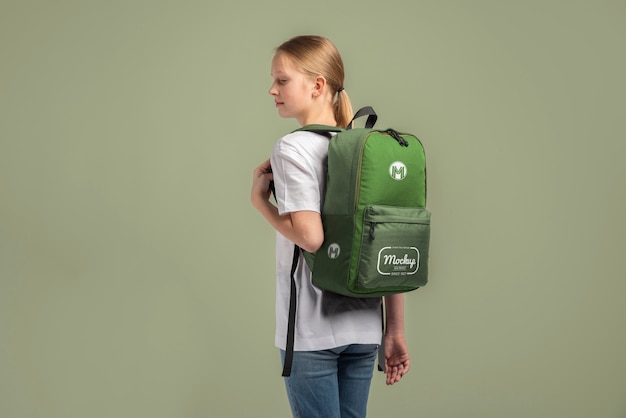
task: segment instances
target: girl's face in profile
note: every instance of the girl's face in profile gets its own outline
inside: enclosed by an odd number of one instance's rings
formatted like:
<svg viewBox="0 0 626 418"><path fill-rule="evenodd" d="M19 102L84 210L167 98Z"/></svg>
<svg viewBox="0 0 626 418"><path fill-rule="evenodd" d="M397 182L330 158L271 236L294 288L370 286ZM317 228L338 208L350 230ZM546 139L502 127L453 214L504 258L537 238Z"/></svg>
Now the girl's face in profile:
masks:
<svg viewBox="0 0 626 418"><path fill-rule="evenodd" d="M299 71L294 66L291 59L285 54L279 52L273 57L271 68L271 75L274 80L268 93L273 96L276 107L280 116L286 118L295 118L301 125L305 125L310 110L313 103L313 97L315 90L315 80Z"/></svg>

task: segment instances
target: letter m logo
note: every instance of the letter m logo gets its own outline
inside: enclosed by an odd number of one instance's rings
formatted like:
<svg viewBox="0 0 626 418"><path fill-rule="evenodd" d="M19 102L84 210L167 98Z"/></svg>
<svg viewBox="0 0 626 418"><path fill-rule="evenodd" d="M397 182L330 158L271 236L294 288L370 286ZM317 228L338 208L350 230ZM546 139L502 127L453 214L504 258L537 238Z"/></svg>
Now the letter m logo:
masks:
<svg viewBox="0 0 626 418"><path fill-rule="evenodd" d="M327 252L329 258L331 259L335 259L339 257L340 251L340 247L338 244L334 243L333 243L329 245Z"/></svg>
<svg viewBox="0 0 626 418"><path fill-rule="evenodd" d="M391 164L389 168L389 173L391 177L395 180L402 180L406 177L407 173L407 169L404 163L400 162L401 161L396 161Z"/></svg>

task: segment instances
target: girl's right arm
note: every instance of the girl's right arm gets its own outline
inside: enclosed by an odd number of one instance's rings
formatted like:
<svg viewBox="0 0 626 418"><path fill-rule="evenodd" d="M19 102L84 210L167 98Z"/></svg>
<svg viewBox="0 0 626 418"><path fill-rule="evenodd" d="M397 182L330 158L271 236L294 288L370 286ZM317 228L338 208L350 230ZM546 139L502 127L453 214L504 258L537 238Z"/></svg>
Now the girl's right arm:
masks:
<svg viewBox="0 0 626 418"><path fill-rule="evenodd" d="M408 348L405 337L404 324L404 294L395 294L384 297L385 314L386 320L384 343L385 362L387 378L386 381L387 385L392 385L400 381L403 376L410 371L410 358Z"/></svg>
<svg viewBox="0 0 626 418"><path fill-rule="evenodd" d="M280 215L277 208L269 201L270 195L270 183L273 179L269 158L256 168L253 173L253 181L251 193L251 201L253 205L270 224L275 229L288 239L296 244L306 251L311 252L315 252L322 245L323 239L323 230L321 216L318 212L310 211L301 211Z"/></svg>

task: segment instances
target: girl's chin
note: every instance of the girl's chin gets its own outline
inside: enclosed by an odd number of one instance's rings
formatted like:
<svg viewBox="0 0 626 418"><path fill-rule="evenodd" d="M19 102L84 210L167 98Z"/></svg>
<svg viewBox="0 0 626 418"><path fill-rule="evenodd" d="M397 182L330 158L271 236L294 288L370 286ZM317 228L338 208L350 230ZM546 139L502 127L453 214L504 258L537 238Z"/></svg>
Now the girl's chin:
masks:
<svg viewBox="0 0 626 418"><path fill-rule="evenodd" d="M286 110L283 106L277 106L277 108L279 116L283 117L284 118L288 118L292 116Z"/></svg>

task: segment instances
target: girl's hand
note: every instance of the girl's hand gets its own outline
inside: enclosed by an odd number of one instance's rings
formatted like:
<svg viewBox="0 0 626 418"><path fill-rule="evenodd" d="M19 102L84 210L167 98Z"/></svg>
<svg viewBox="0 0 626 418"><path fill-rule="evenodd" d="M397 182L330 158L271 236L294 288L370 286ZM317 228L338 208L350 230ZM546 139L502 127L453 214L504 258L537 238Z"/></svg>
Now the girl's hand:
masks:
<svg viewBox="0 0 626 418"><path fill-rule="evenodd" d="M386 381L387 385L392 385L400 381L403 376L410 370L410 362L407 344L403 333L394 333L392 334L386 334L384 340L385 365Z"/></svg>
<svg viewBox="0 0 626 418"><path fill-rule="evenodd" d="M251 202L255 207L268 201L271 195L270 182L274 179L271 170L270 160L268 159L253 170L253 179L251 193Z"/></svg>

